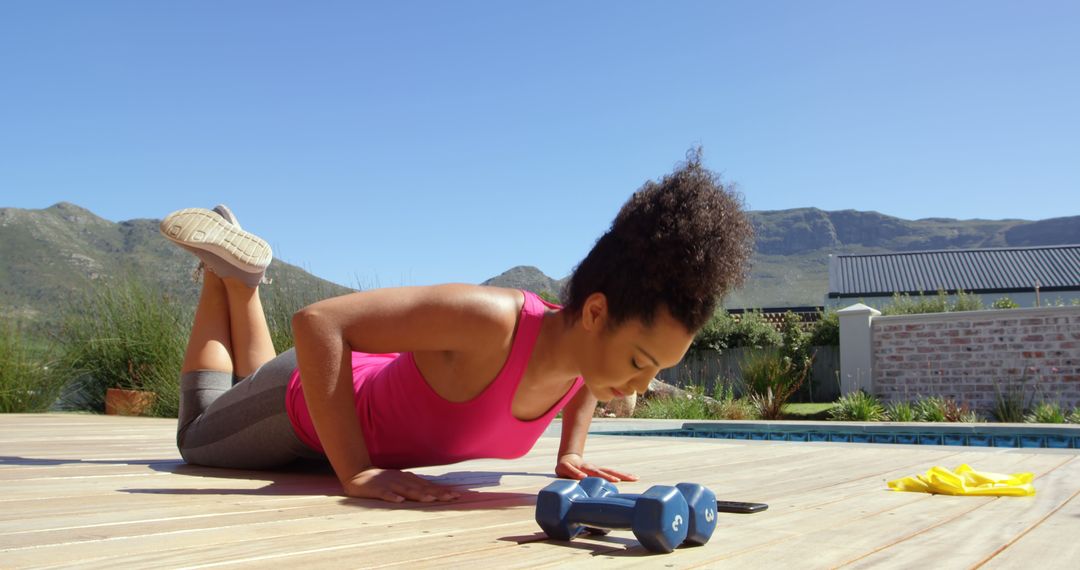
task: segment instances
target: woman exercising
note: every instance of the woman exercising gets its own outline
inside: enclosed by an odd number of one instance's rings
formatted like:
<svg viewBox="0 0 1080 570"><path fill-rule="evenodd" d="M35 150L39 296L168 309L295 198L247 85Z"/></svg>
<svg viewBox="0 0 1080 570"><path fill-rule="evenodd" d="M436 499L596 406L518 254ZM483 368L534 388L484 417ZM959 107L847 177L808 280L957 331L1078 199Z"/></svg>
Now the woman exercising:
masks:
<svg viewBox="0 0 1080 570"><path fill-rule="evenodd" d="M181 372L177 445L187 463L230 468L269 469L303 458L327 457L347 495L393 501L453 501L458 493L403 470L481 458L517 458L527 453L559 411L563 411L562 436L554 473L577 480L593 474L614 482L637 479L634 475L589 463L583 458L586 437L597 401L644 391L658 370L678 364L723 294L742 282L752 246L752 230L739 196L700 164L700 153L692 152L687 163L658 181L647 181L623 206L611 226L575 270L564 293L565 307L554 306L528 291L459 284L362 291L320 301L297 311L292 320L295 348L276 356L257 290L272 254L268 243L244 230L228 208L178 210L161 221L161 233L202 260L203 284Z"/></svg>

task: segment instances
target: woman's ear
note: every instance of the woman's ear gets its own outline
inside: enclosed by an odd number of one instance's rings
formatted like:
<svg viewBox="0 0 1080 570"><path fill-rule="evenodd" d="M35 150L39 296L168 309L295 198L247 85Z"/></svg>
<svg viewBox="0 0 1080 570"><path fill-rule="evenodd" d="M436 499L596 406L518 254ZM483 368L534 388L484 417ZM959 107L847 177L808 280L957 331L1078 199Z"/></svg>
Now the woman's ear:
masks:
<svg viewBox="0 0 1080 570"><path fill-rule="evenodd" d="M588 296L583 305L582 314L582 324L586 331L602 331L606 326L608 319L608 310L606 297L603 293L597 292Z"/></svg>

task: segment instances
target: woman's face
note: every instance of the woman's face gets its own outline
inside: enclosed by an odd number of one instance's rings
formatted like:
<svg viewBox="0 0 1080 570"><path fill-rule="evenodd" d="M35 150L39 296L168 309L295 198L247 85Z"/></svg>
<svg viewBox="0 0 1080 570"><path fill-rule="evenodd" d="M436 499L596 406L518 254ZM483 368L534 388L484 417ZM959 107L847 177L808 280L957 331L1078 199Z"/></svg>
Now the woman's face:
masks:
<svg viewBox="0 0 1080 570"><path fill-rule="evenodd" d="M659 370L674 366L683 358L695 336L671 316L665 308L661 308L648 328L640 320L631 319L613 328L606 327L606 317L585 326L589 334L589 346L582 364L582 373L586 386L598 400L603 401L637 392L644 393ZM586 311L590 310L587 302Z"/></svg>

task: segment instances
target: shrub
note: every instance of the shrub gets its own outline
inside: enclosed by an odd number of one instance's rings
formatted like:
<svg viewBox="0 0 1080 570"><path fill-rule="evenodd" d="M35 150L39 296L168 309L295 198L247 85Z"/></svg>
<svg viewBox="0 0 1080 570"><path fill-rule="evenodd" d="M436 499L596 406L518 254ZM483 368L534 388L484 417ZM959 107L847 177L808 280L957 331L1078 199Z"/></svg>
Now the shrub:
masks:
<svg viewBox="0 0 1080 570"><path fill-rule="evenodd" d="M1073 424L1080 424L1080 407L1075 407L1067 418L1067 422Z"/></svg>
<svg viewBox="0 0 1080 570"><path fill-rule="evenodd" d="M997 309L1012 309L1017 308L1020 306L1008 297L1004 296L992 302L992 308Z"/></svg>
<svg viewBox="0 0 1080 570"><path fill-rule="evenodd" d="M797 373L807 376L812 366L813 358L810 352L810 336L803 331L801 318L789 310L783 315L780 329L782 341L781 354L786 358L790 359Z"/></svg>
<svg viewBox="0 0 1080 570"><path fill-rule="evenodd" d="M963 290L959 290L949 310L957 312L962 311L971 311L982 310L984 307L981 297L977 295L967 293Z"/></svg>
<svg viewBox="0 0 1080 570"><path fill-rule="evenodd" d="M936 396L931 396L918 399L913 406L916 415L917 421L932 422L946 422L946 404L943 398Z"/></svg>
<svg viewBox="0 0 1080 570"><path fill-rule="evenodd" d="M633 417L637 418L660 419L713 419L712 413L704 395L704 389L699 386L691 386L686 389L686 394L654 398L644 401L640 401L634 412Z"/></svg>
<svg viewBox="0 0 1080 570"><path fill-rule="evenodd" d="M1038 423L1055 424L1066 423L1067 418L1060 405L1056 402L1047 402L1045 401L1038 404L1025 418L1025 423ZM1077 412L1074 410L1073 415Z"/></svg>
<svg viewBox="0 0 1080 570"><path fill-rule="evenodd" d="M881 421L886 418L885 411L878 398L864 391L860 390L841 397L837 402L836 406L831 409L829 413L830 419L836 421Z"/></svg>
<svg viewBox="0 0 1080 570"><path fill-rule="evenodd" d="M982 421L978 414L965 404L960 404L951 398L945 398L938 396L921 398L913 405L916 421L933 422L954 422L973 423Z"/></svg>
<svg viewBox="0 0 1080 570"><path fill-rule="evenodd" d="M541 290L537 295L542 299L550 303L555 304L562 304L557 294L549 290Z"/></svg>
<svg viewBox="0 0 1080 570"><path fill-rule="evenodd" d="M718 419L731 420L747 420L758 419L757 408L750 400L742 398L736 398L734 394L734 389L729 385L718 385L714 395L715 402L712 405L712 415Z"/></svg>
<svg viewBox="0 0 1080 570"><path fill-rule="evenodd" d="M821 314L811 331L808 344L812 346L839 346L840 342L839 331L839 317L837 311L830 310Z"/></svg>
<svg viewBox="0 0 1080 570"><path fill-rule="evenodd" d="M906 293L902 294L898 293L894 294L892 302L881 309L883 316L900 315L979 310L983 308L981 298L976 295L970 294L962 290L957 292L954 300L950 302L949 297L944 290L939 290L935 296L929 297L920 292L917 299Z"/></svg>
<svg viewBox="0 0 1080 570"><path fill-rule="evenodd" d="M294 346L294 339L291 328L291 322L293 314L300 309L335 294L320 283L313 288L309 286L304 286L285 277L274 278L273 284L260 288L267 323L275 350L279 354Z"/></svg>
<svg viewBox="0 0 1080 570"><path fill-rule="evenodd" d="M947 312L948 308L948 300L944 291L939 291L936 297L926 297L923 293L919 293L917 299L906 293L902 294L894 293L891 303L881 308L882 316Z"/></svg>
<svg viewBox="0 0 1080 570"><path fill-rule="evenodd" d="M750 400L754 403L761 418L773 420L781 418L784 406L805 380L808 370L797 365L788 357L775 350L761 350L751 352L743 361L741 367L744 383L750 394Z"/></svg>
<svg viewBox="0 0 1080 570"><path fill-rule="evenodd" d="M17 413L38 412L47 410L56 399L62 385L51 363L46 360L47 348L29 338L20 324L13 321L2 321L0 325L0 413Z"/></svg>
<svg viewBox="0 0 1080 570"><path fill-rule="evenodd" d="M917 416L914 408L911 403L904 401L889 404L885 410L885 414L889 421L900 422L913 422L917 421Z"/></svg>
<svg viewBox="0 0 1080 570"><path fill-rule="evenodd" d="M744 312L739 319L735 319L731 314L721 309L699 332L691 346L691 350L703 351L708 350L719 350L738 347L765 347L778 346L782 344L782 337L773 326L769 324L759 312Z"/></svg>
<svg viewBox="0 0 1080 570"><path fill-rule="evenodd" d="M163 417L176 417L179 400L179 374L190 328L188 311L175 300L154 290L145 282L131 275L110 283L101 283L92 288L69 312L60 331L61 354L59 368L67 380L87 375L93 379L88 385L87 400L92 407L100 409L106 387L152 390L157 396L152 414Z"/></svg>
<svg viewBox="0 0 1080 570"><path fill-rule="evenodd" d="M950 398L944 400L944 407L943 411L946 422L976 423L982 421L977 412L973 410L966 404L959 404L954 400Z"/></svg>
<svg viewBox="0 0 1080 570"><path fill-rule="evenodd" d="M995 379L995 403L993 414L998 421L1009 423L1022 423L1034 397L1034 389L1025 401L1025 396L1029 379L1026 370L1019 380L1014 381L1010 380L1006 382L1004 388Z"/></svg>

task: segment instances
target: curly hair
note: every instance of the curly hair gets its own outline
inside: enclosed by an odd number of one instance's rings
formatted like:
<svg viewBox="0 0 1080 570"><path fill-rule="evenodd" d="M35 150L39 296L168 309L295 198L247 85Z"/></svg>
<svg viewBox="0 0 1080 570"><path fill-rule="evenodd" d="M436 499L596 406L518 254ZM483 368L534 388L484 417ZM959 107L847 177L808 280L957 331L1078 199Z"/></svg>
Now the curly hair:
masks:
<svg viewBox="0 0 1080 570"><path fill-rule="evenodd" d="M577 319L588 296L596 292L604 293L608 302L609 324L613 327L635 317L650 326L660 307L665 307L674 318L692 332L697 331L711 318L722 295L744 283L748 270L748 261L753 249L753 228L745 213L742 198L732 185L722 185L719 176L702 166L700 147L688 152L687 161L658 182L648 181L624 204L608 231L602 235L585 258L575 269L564 290L565 311Z"/></svg>

